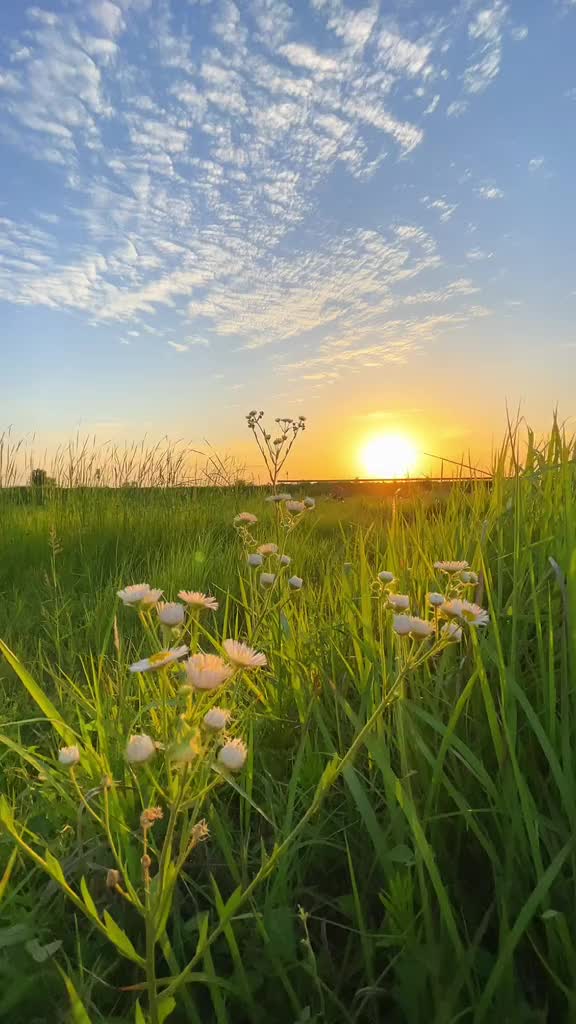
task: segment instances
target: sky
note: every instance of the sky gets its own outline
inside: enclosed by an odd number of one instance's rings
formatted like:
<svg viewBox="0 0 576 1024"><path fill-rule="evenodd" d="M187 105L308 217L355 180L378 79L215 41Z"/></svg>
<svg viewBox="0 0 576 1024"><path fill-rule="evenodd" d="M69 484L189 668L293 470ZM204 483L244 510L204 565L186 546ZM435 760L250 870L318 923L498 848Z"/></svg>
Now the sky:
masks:
<svg viewBox="0 0 576 1024"><path fill-rule="evenodd" d="M576 0L187 0L43 0L37 5L5 0L0 5L0 428L41 439L49 448L78 432L117 442L165 436L209 442L252 463L244 415L256 407L271 417L306 414L309 428L295 450L292 471L317 477L355 477L364 444L387 432L409 436L419 450L485 464L505 427L506 406L525 415L537 432L546 430L556 405L564 419L576 416L576 201ZM428 473L436 463L422 456L418 468Z"/></svg>

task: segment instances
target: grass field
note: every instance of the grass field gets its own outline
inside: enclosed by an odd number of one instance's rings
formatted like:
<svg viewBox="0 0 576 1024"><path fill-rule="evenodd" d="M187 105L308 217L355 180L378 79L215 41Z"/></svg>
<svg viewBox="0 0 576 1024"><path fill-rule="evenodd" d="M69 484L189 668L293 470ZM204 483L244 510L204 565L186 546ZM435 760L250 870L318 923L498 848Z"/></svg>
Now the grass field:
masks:
<svg viewBox="0 0 576 1024"><path fill-rule="evenodd" d="M503 450L493 483L395 502L355 499L338 504L322 499L293 523L255 491L101 490L0 493L0 693L0 1019L9 1021L142 1022L381 1022L423 1024L576 1020L576 611L576 468L573 449L556 428L548 444L523 456L523 469L514 466L514 445ZM181 692L180 667L132 674L128 665L162 646L156 614L122 606L115 591L143 579L174 601L181 588L213 594L220 609L196 615L176 642L220 654L225 637L242 639L267 657L267 666L238 671L216 691ZM396 635L380 570L394 572L392 590L410 596L410 612L434 621L428 591L462 593L488 610L491 622L481 629L465 624L459 643ZM278 544L293 560L268 590L246 563L246 538L231 523L239 511L255 512L254 539ZM221 740L201 723L214 703L231 711L228 733L244 740L249 754L241 771L231 774L215 756ZM145 764L127 763L124 750L131 734L145 734L167 747ZM480 575L477 588L433 568L438 559L464 559ZM58 763L58 749L77 745L81 763L71 768ZM160 806L164 817L151 825L141 813ZM290 590L285 577L303 577L302 590Z"/></svg>

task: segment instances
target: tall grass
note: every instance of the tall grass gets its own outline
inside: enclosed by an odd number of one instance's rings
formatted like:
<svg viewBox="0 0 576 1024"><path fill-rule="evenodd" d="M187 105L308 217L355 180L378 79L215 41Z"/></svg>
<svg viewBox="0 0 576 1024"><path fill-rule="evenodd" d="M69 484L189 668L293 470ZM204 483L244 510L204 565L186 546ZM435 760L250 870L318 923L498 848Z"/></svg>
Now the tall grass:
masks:
<svg viewBox="0 0 576 1024"><path fill-rule="evenodd" d="M132 908L105 884L110 851L53 760L59 743L52 710L102 752L139 725L153 732L155 693L127 673L128 661L150 650L137 619L117 607L114 591L144 578L173 597L181 587L212 591L221 601L213 634L245 636L268 655L269 668L231 691L234 724L249 744L249 761L234 785L217 786L208 806L210 836L185 863L155 971L177 1001L169 1020L362 1022L569 1021L576 1018L576 948L571 925L576 896L576 620L575 449L556 424L545 444L511 431L498 456L494 482L396 502L322 502L287 539L292 570L305 579L304 589L262 617L231 518L240 510L238 492L79 492L46 494L41 504L17 504L0 494L0 635L18 660L0 664L2 750L0 776L20 839L43 859L46 846L64 867L66 883L77 893L84 876L101 922L106 909L143 957L147 944ZM72 904L5 830L0 843L0 1019L65 1019L98 1021L147 1020L146 974ZM425 610L427 591L443 588L432 563L441 558L466 558L481 576L477 597L490 612L491 626L429 656L393 634L376 572L392 569L416 613ZM259 516L258 539L274 540L276 511L255 495L243 501ZM140 847L136 796L124 839L128 864Z"/></svg>

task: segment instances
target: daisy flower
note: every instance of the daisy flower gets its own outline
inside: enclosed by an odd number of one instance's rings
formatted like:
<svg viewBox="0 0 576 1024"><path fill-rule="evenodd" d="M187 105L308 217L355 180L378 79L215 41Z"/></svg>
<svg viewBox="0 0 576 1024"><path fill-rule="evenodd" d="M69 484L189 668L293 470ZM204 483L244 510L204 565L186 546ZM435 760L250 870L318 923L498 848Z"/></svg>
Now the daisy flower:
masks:
<svg viewBox="0 0 576 1024"><path fill-rule="evenodd" d="M219 655L200 652L189 658L184 664L188 685L201 690L215 690L233 676L234 668L226 663Z"/></svg>
<svg viewBox="0 0 576 1024"><path fill-rule="evenodd" d="M290 565L291 561L291 560L290 556L284 554L279 557L279 561L282 566L286 566Z"/></svg>
<svg viewBox="0 0 576 1024"><path fill-rule="evenodd" d="M219 602L213 597L201 592L185 591L183 590L178 593L178 597L192 608L194 609L218 611Z"/></svg>
<svg viewBox="0 0 576 1024"><path fill-rule="evenodd" d="M412 620L411 616L401 614L393 616L393 630L400 636L405 636L409 634L411 630L411 624Z"/></svg>
<svg viewBox="0 0 576 1024"><path fill-rule="evenodd" d="M230 719L230 712L225 709L216 706L212 708L204 715L203 722L206 728L212 731L220 731L226 727Z"/></svg>
<svg viewBox="0 0 576 1024"><path fill-rule="evenodd" d="M277 554L278 552L278 545L274 543L266 543L259 546L257 550L259 554L265 557Z"/></svg>
<svg viewBox="0 0 576 1024"><path fill-rule="evenodd" d="M440 632L443 638L451 642L459 642L462 638L463 631L462 627L458 626L456 622L450 621L444 624Z"/></svg>
<svg viewBox="0 0 576 1024"><path fill-rule="evenodd" d="M130 671L134 673L138 672L140 673L162 669L188 654L189 649L187 645L182 645L180 647L168 650L164 650L141 660L135 663L130 666Z"/></svg>
<svg viewBox="0 0 576 1024"><path fill-rule="evenodd" d="M263 555L259 553L252 553L247 555L247 562L249 566L255 568L260 567L263 563Z"/></svg>
<svg viewBox="0 0 576 1024"><path fill-rule="evenodd" d="M465 600L457 599L453 599L446 602L441 606L440 610L442 614L449 618L453 618L465 621L470 625L475 627L488 625L489 621L489 613L478 605Z"/></svg>
<svg viewBox="0 0 576 1024"><path fill-rule="evenodd" d="M300 590L303 585L303 579L295 575L288 580L289 587L293 590Z"/></svg>
<svg viewBox="0 0 576 1024"><path fill-rule="evenodd" d="M285 507L287 511L293 514L298 514L303 512L306 510L306 506L303 501L295 500L289 500L285 502Z"/></svg>
<svg viewBox="0 0 576 1024"><path fill-rule="evenodd" d="M150 760L156 754L156 746L153 740L147 734L139 734L130 736L125 751L126 760L130 763L144 763Z"/></svg>
<svg viewBox="0 0 576 1024"><path fill-rule="evenodd" d="M397 611L404 611L409 608L410 600L407 595L397 594L388 594L388 602L390 607Z"/></svg>
<svg viewBox="0 0 576 1024"><path fill-rule="evenodd" d="M424 639L434 634L435 630L433 624L419 617L411 617L411 627L410 632L411 636L417 639Z"/></svg>
<svg viewBox="0 0 576 1024"><path fill-rule="evenodd" d="M432 592L427 595L429 604L433 607L436 608L440 607L446 601L445 596L437 592Z"/></svg>
<svg viewBox="0 0 576 1024"><path fill-rule="evenodd" d="M78 746L72 745L60 749L58 753L58 761L63 765L67 767L72 767L80 762L80 752Z"/></svg>
<svg viewBox="0 0 576 1024"><path fill-rule="evenodd" d="M238 525L243 523L251 525L257 524L258 520L257 516L249 512L241 512L235 516L234 520L234 524Z"/></svg>
<svg viewBox="0 0 576 1024"><path fill-rule="evenodd" d="M311 510L315 509L316 503L315 499L312 497L304 497L303 502L306 508Z"/></svg>
<svg viewBox="0 0 576 1024"><path fill-rule="evenodd" d="M156 604L162 595L162 591L158 589L153 589L145 582L140 584L130 585L116 592L118 596L126 606L151 605Z"/></svg>
<svg viewBox="0 0 576 1024"><path fill-rule="evenodd" d="M395 577L393 573L389 571L382 571L378 573L378 578L383 584L388 584L394 581Z"/></svg>
<svg viewBox="0 0 576 1024"><path fill-rule="evenodd" d="M287 493L282 493L280 494L270 495L265 498L266 502L271 503L279 503L285 501L291 500L291 495Z"/></svg>
<svg viewBox="0 0 576 1024"><path fill-rule="evenodd" d="M156 606L159 620L163 625L174 628L183 624L185 617L185 611L184 606L176 602L168 602L170 603L159 602Z"/></svg>
<svg viewBox="0 0 576 1024"><path fill-rule="evenodd" d="M241 739L234 739L227 742L220 750L218 754L218 761L228 770L232 772L240 771L243 767L247 757L247 748Z"/></svg>
<svg viewBox="0 0 576 1024"><path fill-rule="evenodd" d="M459 573L465 570L469 569L469 563L466 561L438 561L434 563L434 568L440 571L450 574Z"/></svg>
<svg viewBox="0 0 576 1024"><path fill-rule="evenodd" d="M222 646L229 660L233 665L247 669L263 667L267 664L266 654L256 651L244 643L231 638L224 641Z"/></svg>
<svg viewBox="0 0 576 1024"><path fill-rule="evenodd" d="M272 573L261 573L260 578L260 583L262 586L267 588L272 587L276 579L276 574Z"/></svg>

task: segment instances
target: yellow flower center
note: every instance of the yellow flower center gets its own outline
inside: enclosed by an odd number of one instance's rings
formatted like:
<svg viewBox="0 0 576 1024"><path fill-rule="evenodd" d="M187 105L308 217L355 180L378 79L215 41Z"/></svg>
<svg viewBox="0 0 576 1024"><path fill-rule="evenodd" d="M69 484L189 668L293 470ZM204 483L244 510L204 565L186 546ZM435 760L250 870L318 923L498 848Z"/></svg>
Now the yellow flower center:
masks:
<svg viewBox="0 0 576 1024"><path fill-rule="evenodd" d="M166 650L152 655L148 659L151 664L154 665L158 664L162 662L168 657L170 652Z"/></svg>

